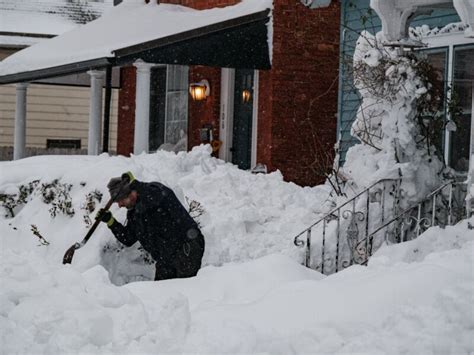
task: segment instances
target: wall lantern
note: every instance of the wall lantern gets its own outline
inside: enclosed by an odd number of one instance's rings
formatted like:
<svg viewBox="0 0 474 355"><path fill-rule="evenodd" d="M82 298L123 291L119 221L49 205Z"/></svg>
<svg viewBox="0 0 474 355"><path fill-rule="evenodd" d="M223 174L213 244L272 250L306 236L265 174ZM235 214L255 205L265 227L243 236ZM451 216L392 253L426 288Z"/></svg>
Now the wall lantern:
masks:
<svg viewBox="0 0 474 355"><path fill-rule="evenodd" d="M244 89L242 92L242 99L243 103L248 103L250 100L252 95L251 94L250 90L248 89Z"/></svg>
<svg viewBox="0 0 474 355"><path fill-rule="evenodd" d="M191 83L189 87L189 91L191 96L194 101L200 101L206 99L210 94L210 86L208 81L204 79L197 83Z"/></svg>

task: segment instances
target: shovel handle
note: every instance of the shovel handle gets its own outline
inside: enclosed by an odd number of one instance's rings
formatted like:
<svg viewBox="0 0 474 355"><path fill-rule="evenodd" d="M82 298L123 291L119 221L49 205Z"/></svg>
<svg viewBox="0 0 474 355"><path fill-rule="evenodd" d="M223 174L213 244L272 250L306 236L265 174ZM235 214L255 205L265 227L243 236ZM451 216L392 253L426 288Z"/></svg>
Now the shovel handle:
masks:
<svg viewBox="0 0 474 355"><path fill-rule="evenodd" d="M100 223L101 221L100 219L96 219L94 223L89 230L84 238L80 243L76 243L69 248L66 252L63 258L63 264L70 264L74 255L75 250L79 249L80 248L85 245L92 235ZM110 208L113 203L114 202L112 198L107 202L107 203L103 209L106 211Z"/></svg>
<svg viewBox="0 0 474 355"><path fill-rule="evenodd" d="M100 219L96 219L94 223L89 230L84 238L81 242L81 247L87 242L96 229L100 223L101 221ZM105 211L109 210L114 201L113 201L112 197L107 203L103 209Z"/></svg>

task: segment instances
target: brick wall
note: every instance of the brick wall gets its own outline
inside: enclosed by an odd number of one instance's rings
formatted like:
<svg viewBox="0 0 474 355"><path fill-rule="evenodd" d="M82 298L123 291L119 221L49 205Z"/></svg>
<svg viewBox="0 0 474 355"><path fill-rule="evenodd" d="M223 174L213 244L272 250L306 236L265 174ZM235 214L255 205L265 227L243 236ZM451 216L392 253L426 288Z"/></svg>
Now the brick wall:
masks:
<svg viewBox="0 0 474 355"><path fill-rule="evenodd" d="M257 161L266 164L270 170L280 169L285 179L301 185L313 185L323 182L324 178L319 172L332 161L333 147L336 140L338 76L339 20L340 13L339 2L333 1L331 6L327 8L312 10L293 0L276 0L274 4L273 19L273 53L272 70L268 73L261 72L260 78L259 113L258 129L259 133L259 143L257 155Z"/></svg>
<svg viewBox="0 0 474 355"><path fill-rule="evenodd" d="M273 86L272 81L273 75L272 71L260 71L259 74L258 119L257 126L257 163L262 163L266 165L268 170L272 171L277 168L273 165L272 156L272 150L273 138L272 134L273 120Z"/></svg>
<svg viewBox="0 0 474 355"><path fill-rule="evenodd" d="M134 132L135 110L136 82L136 68L132 66L121 68L121 88L119 92L117 140L117 154L128 156L133 152Z"/></svg>

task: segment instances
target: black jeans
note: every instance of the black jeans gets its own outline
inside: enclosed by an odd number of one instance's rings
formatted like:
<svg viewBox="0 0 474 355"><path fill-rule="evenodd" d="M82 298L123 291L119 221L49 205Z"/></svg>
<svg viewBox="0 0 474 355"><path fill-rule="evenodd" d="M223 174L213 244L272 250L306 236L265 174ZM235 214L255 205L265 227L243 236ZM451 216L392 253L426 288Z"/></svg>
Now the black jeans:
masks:
<svg viewBox="0 0 474 355"><path fill-rule="evenodd" d="M192 240L187 241L178 249L172 262L170 263L166 263L158 260L155 265L156 266L155 281L177 278L185 278L195 276L200 268L204 251L204 237L200 234L199 236Z"/></svg>

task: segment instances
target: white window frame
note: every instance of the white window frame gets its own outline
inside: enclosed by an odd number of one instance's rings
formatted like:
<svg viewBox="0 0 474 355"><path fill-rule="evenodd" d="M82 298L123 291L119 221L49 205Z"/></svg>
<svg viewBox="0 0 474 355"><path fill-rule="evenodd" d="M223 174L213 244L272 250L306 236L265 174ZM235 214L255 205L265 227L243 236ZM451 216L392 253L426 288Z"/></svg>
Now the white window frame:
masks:
<svg viewBox="0 0 474 355"><path fill-rule="evenodd" d="M235 78L235 70L230 68L221 68L221 95L220 106L219 139L222 143L219 152L219 158L228 162L232 161L232 153L229 149L232 147L233 113L234 100Z"/></svg>
<svg viewBox="0 0 474 355"><path fill-rule="evenodd" d="M423 38L422 40L427 46L427 50L448 48L447 58L448 62L447 69L447 83L452 86L453 74L454 47L465 45L474 45L474 39L465 37L463 31L459 32L431 36ZM444 152L443 152L445 161L448 166L450 165L450 143L451 135L445 129L444 136ZM474 128L474 105L473 107L471 117L471 131L470 148L471 154L474 154L473 150ZM447 91L447 99L450 99L451 92ZM448 111L447 114L447 119L450 119ZM474 91L473 93L473 105L474 103Z"/></svg>
<svg viewBox="0 0 474 355"><path fill-rule="evenodd" d="M231 68L221 68L221 94L219 128L219 139L222 143L219 152L219 158L230 163L232 160L232 153L229 149L232 147L233 131L233 119L235 80L235 69ZM257 160L257 137L258 107L259 85L259 75L258 70L254 70L253 91L253 102L252 125L251 154L251 168L255 167Z"/></svg>
<svg viewBox="0 0 474 355"><path fill-rule="evenodd" d="M252 129L252 137L251 160L251 168L255 167L257 163L257 142L258 134L257 136L258 128L258 115L259 109L258 111L259 85L259 71L255 69L254 73L253 88L253 106Z"/></svg>

